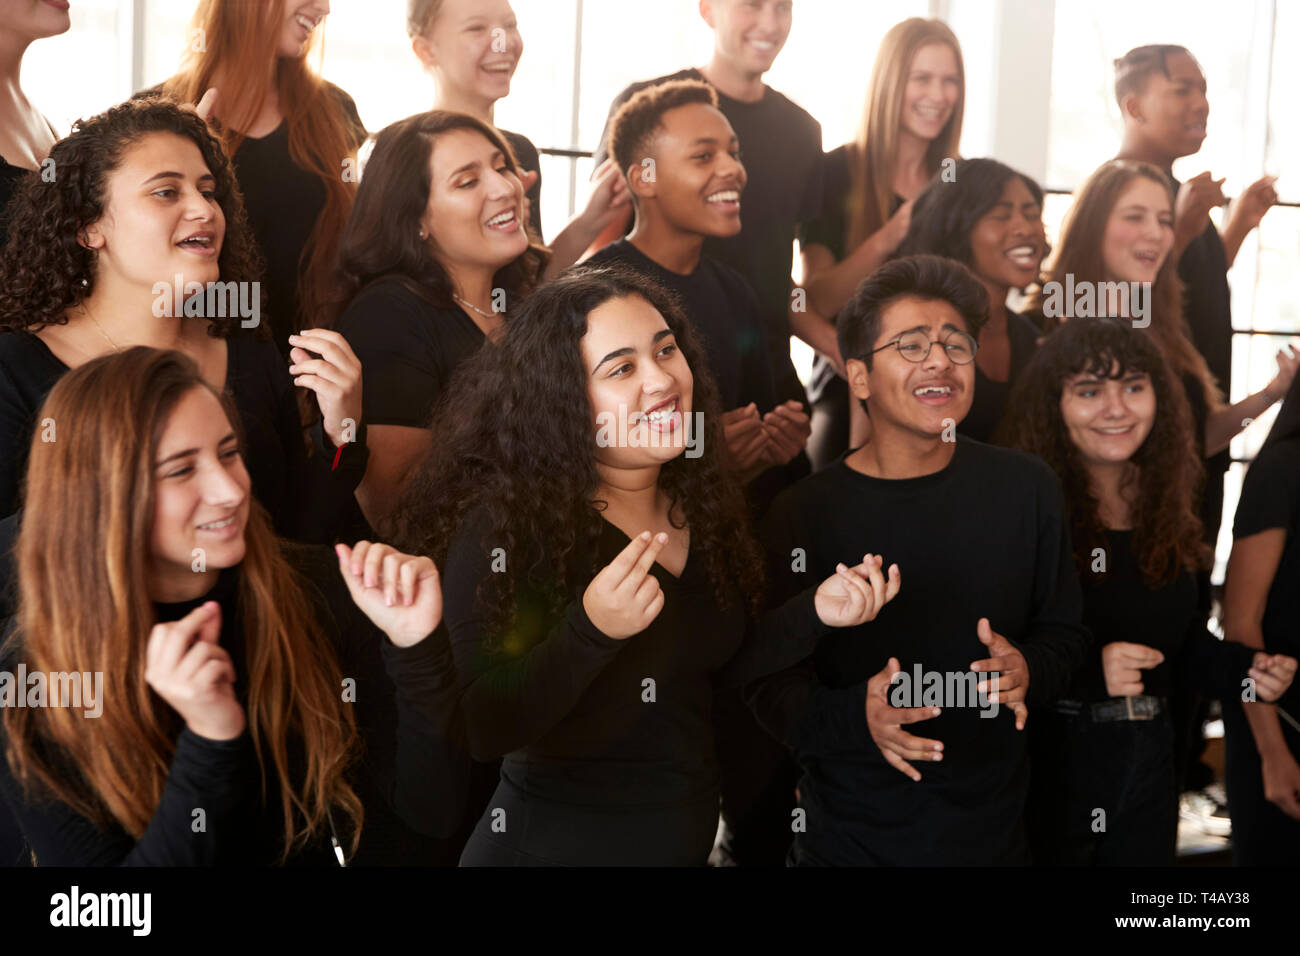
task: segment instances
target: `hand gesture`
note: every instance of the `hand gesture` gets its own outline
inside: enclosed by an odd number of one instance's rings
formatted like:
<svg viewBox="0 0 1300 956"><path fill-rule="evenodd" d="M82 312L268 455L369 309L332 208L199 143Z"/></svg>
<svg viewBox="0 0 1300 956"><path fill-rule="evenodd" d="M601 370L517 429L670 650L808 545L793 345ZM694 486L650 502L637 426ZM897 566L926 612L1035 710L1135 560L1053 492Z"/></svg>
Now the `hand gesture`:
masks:
<svg viewBox="0 0 1300 956"><path fill-rule="evenodd" d="M1274 703L1282 697L1290 687L1297 670L1297 662L1295 658L1281 654L1273 655L1258 651L1254 656L1252 667L1248 671L1248 675L1256 682L1256 700L1265 703Z"/></svg>
<svg viewBox="0 0 1300 956"><path fill-rule="evenodd" d="M902 726L938 716L941 711L939 707L896 708L889 703L888 694L894 677L900 670L898 659L890 657L886 668L869 679L865 703L867 724L872 738L888 763L914 781L920 781L922 775L908 762L925 760L938 761L942 759L943 745L940 741L917 737L903 730Z"/></svg>
<svg viewBox="0 0 1300 956"><path fill-rule="evenodd" d="M883 561L882 556L867 554L860 565L850 568L838 563L835 573L822 582L815 594L814 601L817 614L822 623L831 627L852 627L874 620L881 608L897 595L901 587L901 573L896 564L890 566L887 583L882 573Z"/></svg>
<svg viewBox="0 0 1300 956"><path fill-rule="evenodd" d="M588 617L598 630L613 639L622 640L639 633L651 624L663 608L665 599L658 581L649 571L668 538L663 532L653 536L647 530L634 539L605 567L593 578L583 595L583 605Z"/></svg>
<svg viewBox="0 0 1300 956"><path fill-rule="evenodd" d="M1229 222L1239 224L1242 236L1257 227L1267 211L1279 201L1275 186L1277 176L1265 176L1250 185L1230 205L1228 211Z"/></svg>
<svg viewBox="0 0 1300 956"><path fill-rule="evenodd" d="M522 223L527 226L531 224L531 200L527 194L540 177L540 172L519 169L517 176L521 186ZM537 235L534 239L540 243L541 237Z"/></svg>
<svg viewBox="0 0 1300 956"><path fill-rule="evenodd" d="M180 715L192 733L211 740L231 740L241 736L246 726L245 713L234 692L235 671L230 656L218 643L221 627L221 606L215 601L208 601L177 621L155 624L147 641L145 679L157 694Z"/></svg>
<svg viewBox="0 0 1300 956"><path fill-rule="evenodd" d="M354 602L367 616L398 647L410 647L420 642L435 630L441 621L442 597L438 570L429 557L406 555L387 545L362 540L352 548L342 544L335 545L340 570Z"/></svg>
<svg viewBox="0 0 1300 956"><path fill-rule="evenodd" d="M1164 656L1160 651L1145 645L1127 642L1112 642L1102 647L1102 666L1108 694L1113 697L1125 697L1141 695L1144 691L1141 670L1153 668L1163 662Z"/></svg>
<svg viewBox="0 0 1300 956"><path fill-rule="evenodd" d="M362 415L362 367L347 341L339 332L321 329L308 329L288 337L291 344L289 373L294 376L294 384L314 391L322 416L325 432L336 447L342 446L356 434L345 435L343 422L350 419L354 430ZM320 358L313 358L313 351Z"/></svg>
<svg viewBox="0 0 1300 956"><path fill-rule="evenodd" d="M723 437L731 470L741 476L741 484L745 483L769 464L768 454L769 436L754 402L746 406L725 412L722 417Z"/></svg>
<svg viewBox="0 0 1300 956"><path fill-rule="evenodd" d="M888 253L891 254L896 251L903 241L909 229L914 202L914 200L908 200L901 205L890 218L883 228Z"/></svg>
<svg viewBox="0 0 1300 956"><path fill-rule="evenodd" d="M977 624L977 637L989 650L992 656L972 663L971 670L978 672L996 672L998 676L991 680L980 681L977 685L977 691L985 693L989 702L1010 706L1015 714L1017 730L1023 730L1029 712L1025 703L1029 681L1027 662L1020 651L1005 637L992 629L988 618L980 618Z"/></svg>
<svg viewBox="0 0 1300 956"><path fill-rule="evenodd" d="M1266 396L1275 402L1284 398L1289 390L1300 365L1300 359L1293 345L1289 344L1277 352L1278 373L1265 389Z"/></svg>
<svg viewBox="0 0 1300 956"><path fill-rule="evenodd" d="M768 440L765 458L773 465L784 465L793 459L804 449L811 434L810 416L804 412L802 404L795 400L789 400L779 405L761 418Z"/></svg>
<svg viewBox="0 0 1300 956"><path fill-rule="evenodd" d="M592 178L593 187L583 211L582 216L593 235L598 235L617 218L620 211L630 203L630 192L626 180L613 159L606 159L594 172Z"/></svg>
<svg viewBox="0 0 1300 956"><path fill-rule="evenodd" d="M1222 191L1224 179L1213 180L1210 173L1206 171L1184 182L1178 192L1175 203L1175 231L1176 237L1175 250L1183 249L1204 231L1209 222L1209 209L1225 204L1225 198Z"/></svg>

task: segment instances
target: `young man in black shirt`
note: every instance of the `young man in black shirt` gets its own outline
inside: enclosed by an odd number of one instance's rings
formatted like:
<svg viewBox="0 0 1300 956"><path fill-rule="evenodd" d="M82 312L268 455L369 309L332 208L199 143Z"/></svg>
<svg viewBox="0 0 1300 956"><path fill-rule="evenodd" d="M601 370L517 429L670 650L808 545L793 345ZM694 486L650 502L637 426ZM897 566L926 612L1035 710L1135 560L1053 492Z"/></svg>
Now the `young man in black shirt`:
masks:
<svg viewBox="0 0 1300 956"><path fill-rule="evenodd" d="M792 21L791 0L700 0L700 13L715 34L714 51L707 65L632 84L615 97L594 159L598 168L608 154L610 122L623 104L641 89L669 80L690 79L710 83L718 92L719 107L739 137L748 176L744 227L736 236L708 238L704 252L735 268L756 290L766 326L768 351L780 399L807 400L789 357L792 249L798 225L819 216L822 203L822 146L820 125L810 114L762 81L788 38ZM596 245L602 245L625 233L631 211L603 232ZM810 470L805 456L798 457L789 479L796 479Z"/></svg>
<svg viewBox="0 0 1300 956"><path fill-rule="evenodd" d="M934 256L913 256L890 262L865 281L839 315L838 334L852 389L872 419L872 441L789 489L776 501L766 521L770 600L778 600L865 547L901 570L901 592L872 623L831 636L801 665L751 685L746 693L760 721L793 749L801 766L800 813L794 819L796 861L804 865L909 865L1019 864L1028 858L1022 821L1029 771L1024 727L1029 707L1048 703L1063 691L1092 644L1080 622L1081 600L1059 483L1045 463L1027 454L977 443L955 433L973 398L975 338L987 312L987 295L966 267Z"/></svg>
<svg viewBox="0 0 1300 956"><path fill-rule="evenodd" d="M610 123L610 151L628 180L636 211L635 227L630 235L606 247L588 261L592 264L619 263L641 273L678 295L688 318L703 339L725 412L724 431L733 467L748 480L772 465L784 465L801 453L810 431L808 416L796 400L777 405L766 355L762 317L755 295L740 273L702 252L707 237L730 237L741 230L742 198L747 179L735 133L717 106L717 95L707 84L696 81L672 81L640 91L622 107Z"/></svg>

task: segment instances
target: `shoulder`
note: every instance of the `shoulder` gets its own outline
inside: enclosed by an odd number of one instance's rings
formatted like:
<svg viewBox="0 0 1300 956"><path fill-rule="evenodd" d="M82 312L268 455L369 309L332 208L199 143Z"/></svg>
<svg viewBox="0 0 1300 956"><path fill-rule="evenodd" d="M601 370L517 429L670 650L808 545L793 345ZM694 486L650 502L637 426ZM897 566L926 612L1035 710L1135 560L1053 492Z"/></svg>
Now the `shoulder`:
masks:
<svg viewBox="0 0 1300 956"><path fill-rule="evenodd" d="M764 104L769 104L768 109L781 114L783 123L795 130L806 135L815 135L818 150L821 151L821 127L819 122L807 111L784 94L768 86Z"/></svg>
<svg viewBox="0 0 1300 956"><path fill-rule="evenodd" d="M629 264L633 261L627 250L634 249L625 237L606 245L583 262L582 265L596 267L623 264Z"/></svg>
<svg viewBox="0 0 1300 956"><path fill-rule="evenodd" d="M37 335L25 330L8 330L0 332L0 378L12 385L20 383L35 387L42 393L46 392L67 370Z"/></svg>
<svg viewBox="0 0 1300 956"><path fill-rule="evenodd" d="M415 291L406 281L396 277L389 277L372 282L361 289L348 305L338 320L339 331L350 339L354 334L363 336L378 327L387 329L407 325L412 318L446 311Z"/></svg>
<svg viewBox="0 0 1300 956"><path fill-rule="evenodd" d="M1059 482L1055 473L1041 458L1022 450L993 445L978 441L958 433L958 447L961 455L957 467L992 477L1003 484L1015 484L1059 491Z"/></svg>
<svg viewBox="0 0 1300 956"><path fill-rule="evenodd" d="M1265 481L1276 482L1279 478L1292 485L1300 485L1300 438L1292 438L1270 444L1261 450L1247 469L1243 497L1247 488Z"/></svg>
<svg viewBox="0 0 1300 956"><path fill-rule="evenodd" d="M498 132L508 143L515 154L516 159L520 161L525 167L535 169L538 152L535 146L528 137L520 133L498 128Z"/></svg>
<svg viewBox="0 0 1300 956"><path fill-rule="evenodd" d="M346 126L348 127L353 147L358 146L366 140L368 133L361 118L354 99L342 88L326 80L322 80L323 88L329 101L341 112Z"/></svg>

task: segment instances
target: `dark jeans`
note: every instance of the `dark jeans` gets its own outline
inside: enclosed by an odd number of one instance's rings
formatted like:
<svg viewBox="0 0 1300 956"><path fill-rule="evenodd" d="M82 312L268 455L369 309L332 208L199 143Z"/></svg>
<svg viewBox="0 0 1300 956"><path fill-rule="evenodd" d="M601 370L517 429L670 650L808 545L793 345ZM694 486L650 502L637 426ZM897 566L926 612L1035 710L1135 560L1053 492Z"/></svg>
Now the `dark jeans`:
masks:
<svg viewBox="0 0 1300 956"><path fill-rule="evenodd" d="M1151 720L1094 723L1086 716L1065 716L1049 710L1033 712L1027 728L1031 733L1031 785L1026 817L1035 865L1166 866L1175 862L1178 813L1178 795L1174 770L1174 732L1167 709Z"/></svg>
<svg viewBox="0 0 1300 956"><path fill-rule="evenodd" d="M1226 755L1225 768L1226 786L1232 825L1232 850L1234 864L1240 866L1295 866L1300 864L1300 822L1286 815L1264 797L1261 762L1252 733L1239 701L1227 700L1222 702ZM1300 735L1282 719L1283 736L1292 755L1300 759ZM1299 708L1287 708L1295 716L1299 716L1294 711Z"/></svg>

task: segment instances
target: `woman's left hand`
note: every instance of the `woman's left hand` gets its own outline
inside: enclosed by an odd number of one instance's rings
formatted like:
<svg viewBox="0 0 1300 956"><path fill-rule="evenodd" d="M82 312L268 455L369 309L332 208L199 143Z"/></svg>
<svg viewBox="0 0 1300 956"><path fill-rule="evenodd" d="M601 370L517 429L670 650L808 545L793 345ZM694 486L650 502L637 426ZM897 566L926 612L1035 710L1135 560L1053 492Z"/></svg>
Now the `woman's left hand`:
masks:
<svg viewBox="0 0 1300 956"><path fill-rule="evenodd" d="M853 627L875 619L881 608L898 594L901 587L901 572L896 564L889 567L888 582L882 573L883 558L877 555L866 554L861 564L851 568L839 563L834 575L829 577L818 587L814 600L816 612L822 623L831 627Z"/></svg>
<svg viewBox="0 0 1300 956"><path fill-rule="evenodd" d="M1297 662L1295 658L1281 654L1270 654L1260 651L1255 654L1248 675L1256 682L1256 700L1266 703L1274 703L1284 695L1290 687L1297 670Z"/></svg>
<svg viewBox="0 0 1300 956"><path fill-rule="evenodd" d="M294 376L294 384L314 391L321 411L325 432L336 447L354 440L362 414L362 366L345 338L335 330L308 329L289 337L291 364L288 371ZM315 352L320 358L312 358ZM351 428L344 426L350 421Z"/></svg>
<svg viewBox="0 0 1300 956"><path fill-rule="evenodd" d="M352 548L342 544L335 545L341 572L354 602L398 647L410 647L420 642L435 630L442 619L442 598L439 572L429 557L407 555L387 545L362 540Z"/></svg>

